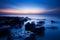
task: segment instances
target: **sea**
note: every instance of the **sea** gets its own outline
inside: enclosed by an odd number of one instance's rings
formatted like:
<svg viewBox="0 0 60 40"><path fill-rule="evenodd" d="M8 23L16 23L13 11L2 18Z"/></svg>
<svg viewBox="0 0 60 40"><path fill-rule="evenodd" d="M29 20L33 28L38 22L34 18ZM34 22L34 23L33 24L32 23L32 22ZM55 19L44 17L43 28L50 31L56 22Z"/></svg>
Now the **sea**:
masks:
<svg viewBox="0 0 60 40"><path fill-rule="evenodd" d="M20 14L22 15L2 15L0 16L5 16L9 17L7 16L12 17L27 17L32 19L30 21L29 19L26 23L25 21L25 25L27 22L33 22L33 20L36 24L37 21L45 21L45 24L43 25L45 28L44 36L42 37L38 35L36 36L36 40L60 40L60 16L56 15L48 15L44 14L46 15L39 15L41 14L37 15L29 14L31 15L27 14L29 15L25 14L25 15ZM53 26L57 28L55 29L49 28ZM55 23L51 23L51 20L55 21ZM22 29L24 32L24 28L25 28L23 25ZM22 38L21 40L23 40Z"/></svg>

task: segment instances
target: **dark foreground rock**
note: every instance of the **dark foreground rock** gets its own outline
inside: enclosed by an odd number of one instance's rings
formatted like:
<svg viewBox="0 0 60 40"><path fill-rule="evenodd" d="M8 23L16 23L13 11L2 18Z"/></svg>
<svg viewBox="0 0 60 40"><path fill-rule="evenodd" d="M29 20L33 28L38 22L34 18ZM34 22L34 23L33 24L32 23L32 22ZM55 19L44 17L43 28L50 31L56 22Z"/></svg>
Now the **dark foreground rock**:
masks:
<svg viewBox="0 0 60 40"><path fill-rule="evenodd" d="M34 33L33 35L32 33L29 37L25 38L25 40L36 40Z"/></svg>
<svg viewBox="0 0 60 40"><path fill-rule="evenodd" d="M35 28L35 30L33 32L38 35L43 36L45 31L45 27L41 27L39 28Z"/></svg>

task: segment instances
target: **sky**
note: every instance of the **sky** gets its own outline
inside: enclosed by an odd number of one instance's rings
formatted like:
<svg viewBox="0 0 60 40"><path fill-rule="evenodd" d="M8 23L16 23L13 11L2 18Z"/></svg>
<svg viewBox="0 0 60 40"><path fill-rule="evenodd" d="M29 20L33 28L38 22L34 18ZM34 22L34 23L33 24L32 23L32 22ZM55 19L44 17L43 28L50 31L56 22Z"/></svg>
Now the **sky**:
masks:
<svg viewBox="0 0 60 40"><path fill-rule="evenodd" d="M40 13L38 14L49 12L54 12L59 11L60 7L59 2L59 0L0 0L0 12L8 13L21 14L35 14Z"/></svg>

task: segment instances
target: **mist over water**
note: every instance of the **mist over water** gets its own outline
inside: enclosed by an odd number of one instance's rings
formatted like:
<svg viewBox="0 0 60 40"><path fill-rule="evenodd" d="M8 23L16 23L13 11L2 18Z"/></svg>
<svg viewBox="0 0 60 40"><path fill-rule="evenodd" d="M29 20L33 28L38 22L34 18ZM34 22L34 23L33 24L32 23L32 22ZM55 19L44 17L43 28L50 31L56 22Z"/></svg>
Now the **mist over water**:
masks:
<svg viewBox="0 0 60 40"><path fill-rule="evenodd" d="M58 16L52 15L3 15L1 16L12 17L27 17L31 19L32 20L27 20L29 21L25 22L22 28L23 31L22 32L26 31L25 30L25 29L24 25L29 22L30 22L30 23L34 21L35 23L39 21L45 21L45 24L43 25L46 29L45 28L44 36L43 37L39 36L36 36L36 39L39 40L60 40L59 36L60 38L60 20ZM48 27L53 27L51 26L56 26L58 28L56 29L51 29ZM51 23L51 19L52 20L56 21L56 23Z"/></svg>
<svg viewBox="0 0 60 40"><path fill-rule="evenodd" d="M15 17L28 17L32 19L56 19L56 20L60 17L55 15L50 14L50 15L45 14L39 15L41 14L27 14L23 15L25 14L22 14L18 15L0 15L0 16L4 16Z"/></svg>

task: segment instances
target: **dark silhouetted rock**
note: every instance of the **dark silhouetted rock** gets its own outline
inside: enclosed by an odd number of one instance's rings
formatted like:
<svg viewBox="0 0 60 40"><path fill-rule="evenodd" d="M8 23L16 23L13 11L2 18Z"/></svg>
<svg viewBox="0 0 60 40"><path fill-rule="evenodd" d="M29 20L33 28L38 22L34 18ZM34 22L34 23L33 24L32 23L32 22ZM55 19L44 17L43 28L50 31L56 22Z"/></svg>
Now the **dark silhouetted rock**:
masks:
<svg viewBox="0 0 60 40"><path fill-rule="evenodd" d="M33 22L31 22L30 27L30 31L32 31L32 33L35 29L35 23Z"/></svg>
<svg viewBox="0 0 60 40"><path fill-rule="evenodd" d="M55 26L54 26L48 28L54 30L57 29L59 28Z"/></svg>
<svg viewBox="0 0 60 40"><path fill-rule="evenodd" d="M10 31L7 29L0 29L0 37L3 37L8 36Z"/></svg>
<svg viewBox="0 0 60 40"><path fill-rule="evenodd" d="M34 33L35 33L42 36L43 34L44 36L45 28L43 27L39 27L41 28L35 28Z"/></svg>
<svg viewBox="0 0 60 40"><path fill-rule="evenodd" d="M35 28L35 23L34 22L30 23L29 22L25 25L25 29L33 32Z"/></svg>
<svg viewBox="0 0 60 40"><path fill-rule="evenodd" d="M29 21L25 26L25 30L28 30L29 31L31 26L30 25Z"/></svg>
<svg viewBox="0 0 60 40"><path fill-rule="evenodd" d="M20 24L20 21L18 17L14 19L10 22L13 24Z"/></svg>
<svg viewBox="0 0 60 40"><path fill-rule="evenodd" d="M51 19L51 23L56 23L56 21L52 20Z"/></svg>
<svg viewBox="0 0 60 40"><path fill-rule="evenodd" d="M25 38L25 40L36 40L36 39L34 34L31 34L30 37Z"/></svg>
<svg viewBox="0 0 60 40"><path fill-rule="evenodd" d="M41 26L46 22L44 21L39 21L38 23L37 21L37 26Z"/></svg>
<svg viewBox="0 0 60 40"><path fill-rule="evenodd" d="M40 23L44 24L46 22L42 21L37 22Z"/></svg>
<svg viewBox="0 0 60 40"><path fill-rule="evenodd" d="M47 19L43 19L41 20L45 20Z"/></svg>

